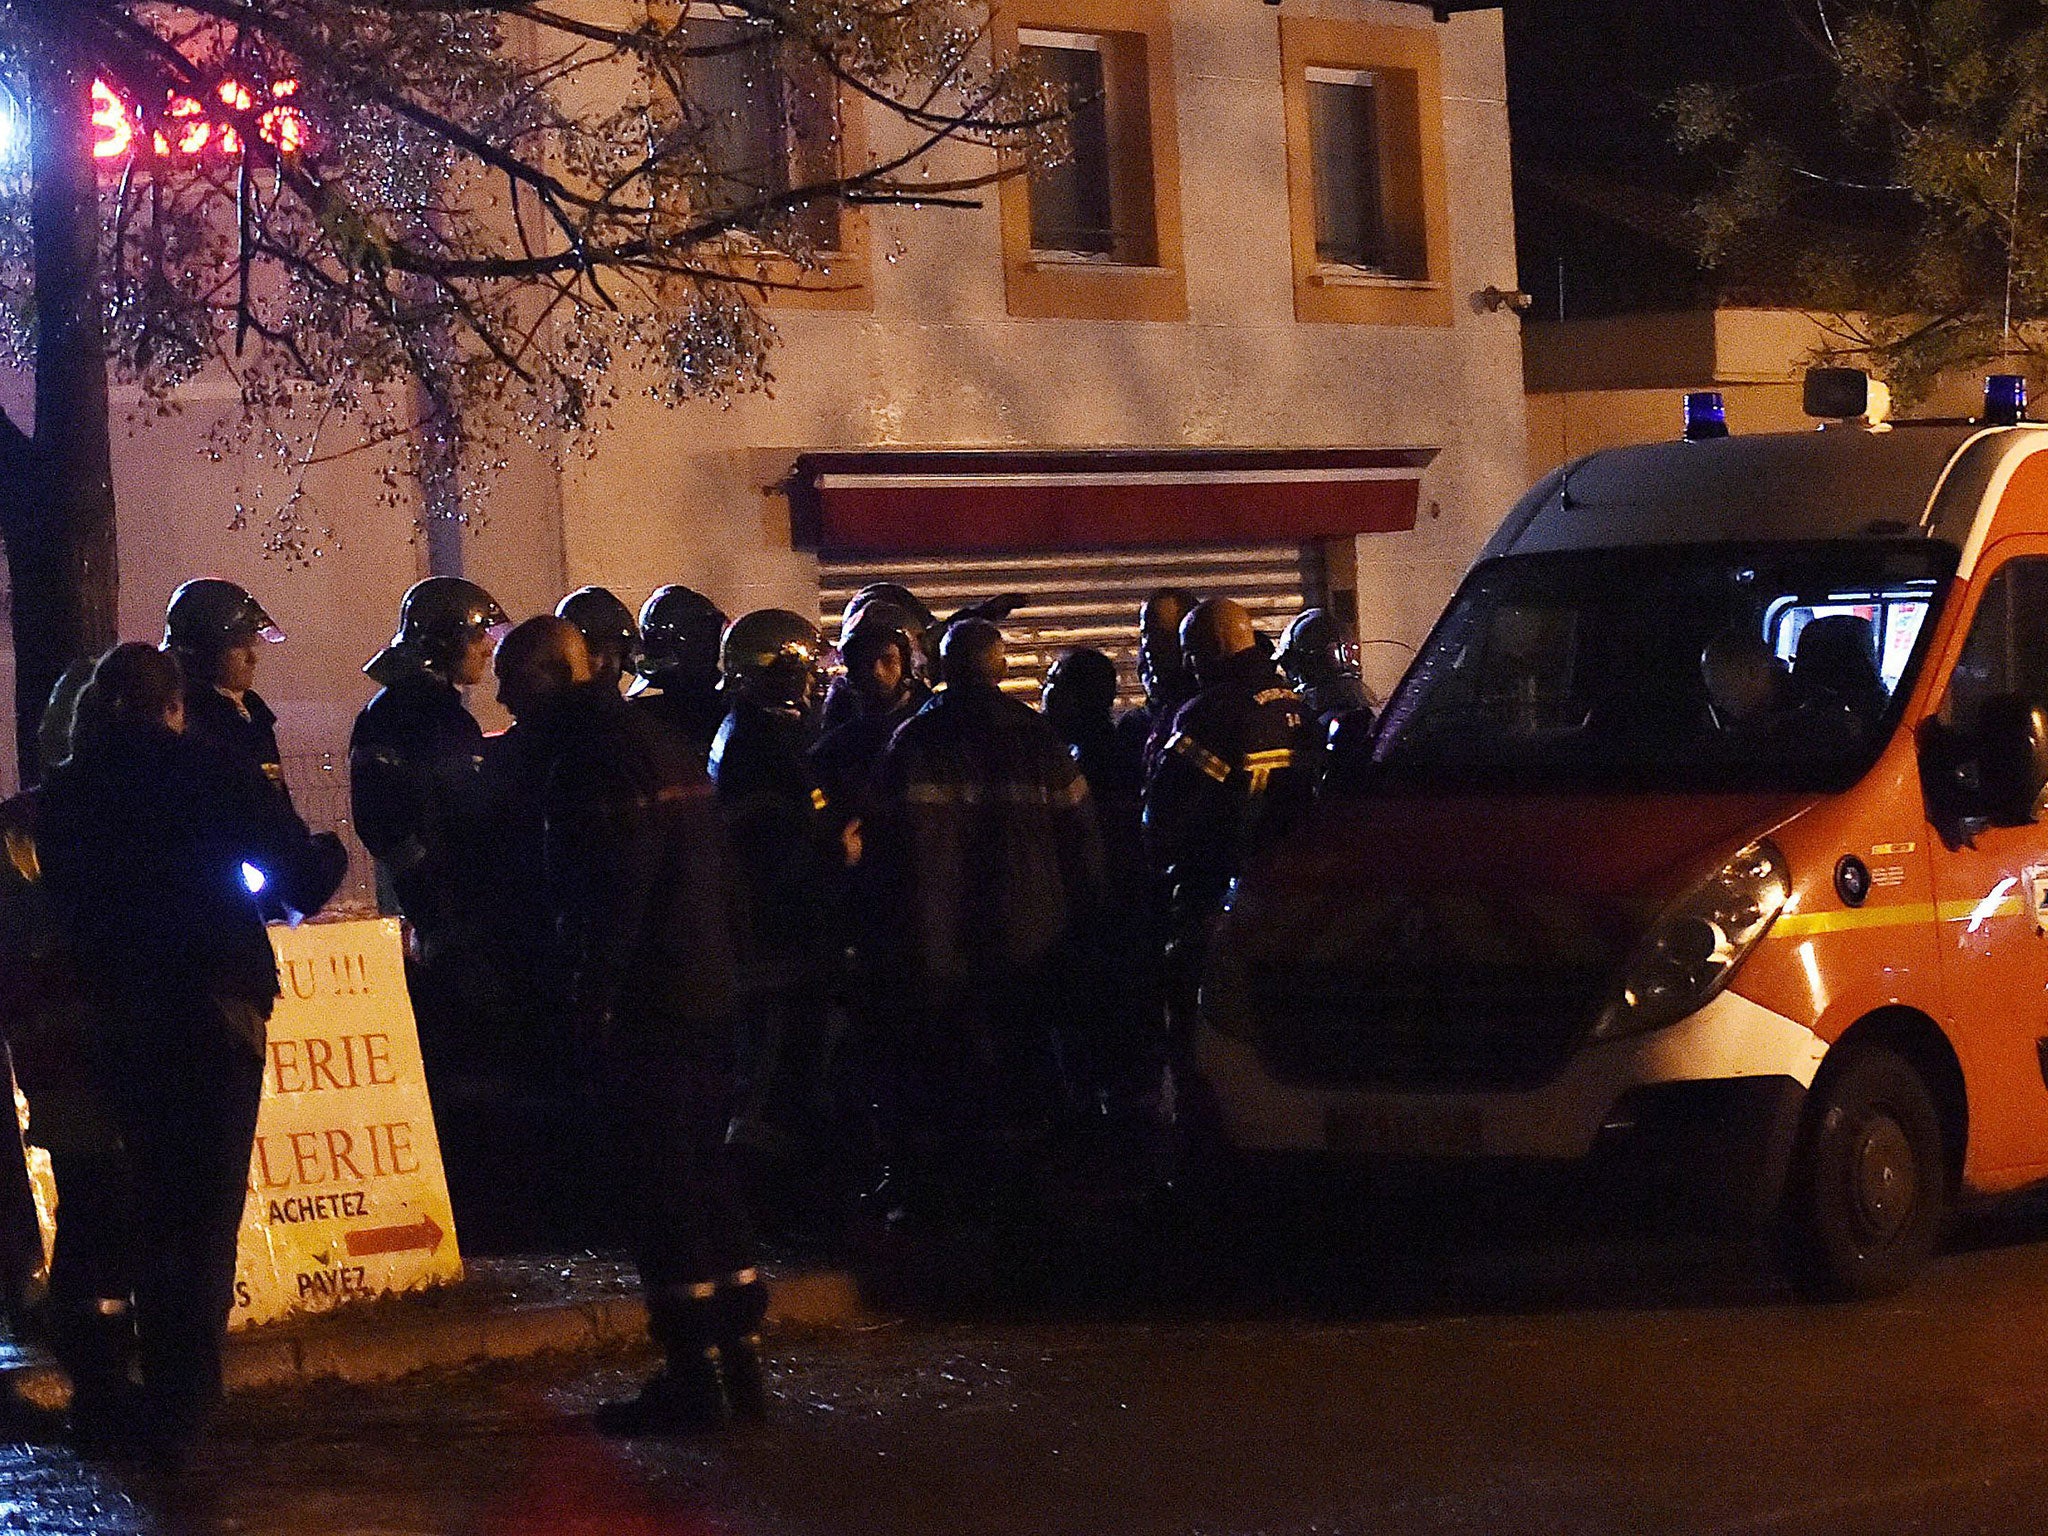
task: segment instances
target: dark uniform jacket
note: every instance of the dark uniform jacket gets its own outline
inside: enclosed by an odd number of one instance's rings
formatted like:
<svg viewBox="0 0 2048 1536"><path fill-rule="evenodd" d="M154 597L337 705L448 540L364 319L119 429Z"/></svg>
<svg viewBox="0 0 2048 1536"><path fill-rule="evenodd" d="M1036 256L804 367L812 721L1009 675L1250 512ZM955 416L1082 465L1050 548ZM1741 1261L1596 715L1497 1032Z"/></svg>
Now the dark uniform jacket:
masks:
<svg viewBox="0 0 2048 1536"><path fill-rule="evenodd" d="M1144 850L1142 824L1143 769L1139 750L1114 726L1105 721L1068 745L1071 755L1088 784L1104 846L1108 884L1119 903L1145 904L1152 883ZM1120 915L1129 922L1137 913L1128 909Z"/></svg>
<svg viewBox="0 0 2048 1536"><path fill-rule="evenodd" d="M240 1001L267 1015L278 988L276 968L257 897L250 891L244 865L277 879L308 857L304 831L261 775L200 740L151 724L120 723L86 738L45 783L37 812L40 865L67 945L90 984Z"/></svg>
<svg viewBox="0 0 2048 1536"><path fill-rule="evenodd" d="M1300 697L1285 685L1273 663L1254 648L1229 659L1223 680L1201 691L1178 712L1165 742L1149 768L1145 793L1145 830L1154 866L1170 882L1177 911L1186 915L1215 908L1255 842L1284 825L1312 792L1317 745Z"/></svg>
<svg viewBox="0 0 2048 1536"><path fill-rule="evenodd" d="M242 702L246 715L219 688L188 678L185 688L185 733L207 741L259 771L289 801L275 728L277 716L253 689L244 693Z"/></svg>
<svg viewBox="0 0 2048 1536"><path fill-rule="evenodd" d="M865 817L874 767L895 731L918 711L931 693L920 684L913 684L893 708L858 715L827 730L809 753L827 804L827 814L838 826Z"/></svg>
<svg viewBox="0 0 2048 1536"><path fill-rule="evenodd" d="M826 799L808 755L812 734L800 711L743 701L733 707L714 742L708 767L725 823L739 906L741 960L750 986L777 987L801 985L829 953L833 886L841 869L836 829L825 815Z"/></svg>
<svg viewBox="0 0 2048 1536"><path fill-rule="evenodd" d="M1353 675L1344 674L1302 689L1300 693L1308 714L1318 721L1325 732L1341 717L1364 711L1370 716L1370 708L1362 680Z"/></svg>
<svg viewBox="0 0 2048 1536"><path fill-rule="evenodd" d="M727 705L713 680L701 685L673 687L657 684L632 698L631 703L688 745L700 766L707 763L712 744L727 713Z"/></svg>
<svg viewBox="0 0 2048 1536"><path fill-rule="evenodd" d="M480 770L484 749L483 732L454 687L423 669L381 690L358 715L349 745L352 801L359 834L389 880L401 911L411 921L429 950L470 927L484 876L478 830L482 822Z"/></svg>
<svg viewBox="0 0 2048 1536"><path fill-rule="evenodd" d="M242 696L246 715L219 689L188 680L185 691L186 734L206 743L242 767L263 777L279 799L281 815L289 820L301 842L311 836L292 803L275 731L276 715L253 689ZM317 910L337 889L346 871L347 853L337 837L325 833L309 845L310 857L295 862L296 881L282 876L262 895L266 918L287 919Z"/></svg>
<svg viewBox="0 0 2048 1536"><path fill-rule="evenodd" d="M548 992L549 998L509 998L552 1006L561 1000L555 922L546 882L545 791L555 745L550 734L532 720L521 720L496 736L485 738L479 785L482 843L490 857L492 899L477 908L492 964L509 988L519 993Z"/></svg>
<svg viewBox="0 0 2048 1536"><path fill-rule="evenodd" d="M1314 725L1318 744L1318 773L1321 778L1345 782L1355 774L1363 745L1369 741L1376 716L1361 678L1345 672L1320 683L1299 688L1306 713ZM1347 760L1341 767L1337 761L1340 751Z"/></svg>
<svg viewBox="0 0 2048 1536"><path fill-rule="evenodd" d="M831 678L819 708L818 717L820 730L828 732L857 718L861 712L860 695L844 675Z"/></svg>
<svg viewBox="0 0 2048 1536"><path fill-rule="evenodd" d="M1115 724L1119 741L1125 751L1138 760L1141 773L1148 773L1170 734L1174 718L1190 696L1183 692L1162 690L1157 697L1125 713Z"/></svg>
<svg viewBox="0 0 2048 1536"><path fill-rule="evenodd" d="M736 990L722 824L710 782L688 750L605 684L578 686L549 701L521 728L533 730L532 752L545 766L542 798L547 886L570 982L572 1014L585 1023L617 1016L728 1025L734 1015Z"/></svg>
<svg viewBox="0 0 2048 1536"><path fill-rule="evenodd" d="M1062 744L1038 712L990 687L949 686L895 732L878 765L874 790L874 832L867 849L892 891L891 918L902 925L901 945L906 975L938 995L966 980L1039 966L1094 915L1103 887L1102 851L1087 783Z"/></svg>
<svg viewBox="0 0 2048 1536"><path fill-rule="evenodd" d="M80 984L42 873L39 842L41 790L33 788L0 802L0 842L6 856L0 860L0 1027L4 1027L17 1082L31 1102L32 1136L49 1146L51 1110L57 1096L90 1092L83 1054L84 1005Z"/></svg>

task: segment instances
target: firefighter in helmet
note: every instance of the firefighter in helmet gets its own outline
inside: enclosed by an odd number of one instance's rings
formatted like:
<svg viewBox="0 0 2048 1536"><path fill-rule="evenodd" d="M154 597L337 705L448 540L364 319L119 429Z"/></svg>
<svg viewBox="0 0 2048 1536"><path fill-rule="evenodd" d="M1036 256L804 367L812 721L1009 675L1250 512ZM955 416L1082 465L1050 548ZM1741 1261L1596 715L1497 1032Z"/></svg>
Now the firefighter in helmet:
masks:
<svg viewBox="0 0 2048 1536"><path fill-rule="evenodd" d="M356 718L349 748L352 802L362 840L377 861L381 897L412 924L414 957L429 973L459 950L473 930L482 874L478 834L481 817L479 773L484 751L482 728L465 706L461 690L482 682L489 668L495 637L509 624L504 611L484 588L464 578L437 575L416 583L402 598L398 632L363 670L382 687ZM421 1018L423 1046L436 1031L427 1018Z"/></svg>
<svg viewBox="0 0 2048 1536"><path fill-rule="evenodd" d="M1326 784L1339 786L1355 782L1366 767L1377 703L1362 680L1357 649L1332 614L1322 608L1309 608L1294 617L1283 631L1274 658L1300 697L1324 747L1318 760L1318 777Z"/></svg>
<svg viewBox="0 0 2048 1536"><path fill-rule="evenodd" d="M914 618L894 602L876 600L862 606L838 647L845 669L844 680L859 712L826 730L811 752L832 814L844 825L860 819L872 770L893 732L931 698L931 691L917 672Z"/></svg>
<svg viewBox="0 0 2048 1536"><path fill-rule="evenodd" d="M928 693L927 679L936 674L935 651L943 627L927 605L899 583L878 582L861 587L849 600L843 612L840 628L841 655L863 610L873 603L886 603L911 642L912 674ZM864 713L851 677L835 677L826 693L820 716L820 729L828 731Z"/></svg>
<svg viewBox="0 0 2048 1536"><path fill-rule="evenodd" d="M1176 1047L1184 1047L1206 930L1251 847L1286 823L1312 790L1316 735L1300 696L1288 687L1260 645L1248 611L1229 599L1208 599L1194 605L1181 624L1181 643L1199 690L1179 711L1148 773L1144 797L1145 834L1153 865L1169 889L1173 959L1168 968Z"/></svg>
<svg viewBox="0 0 2048 1536"><path fill-rule="evenodd" d="M1194 683L1181 650L1178 626L1198 600L1193 593L1181 588L1159 588L1147 596L1139 611L1138 673L1146 702L1123 715L1116 726L1126 753L1147 769L1166 739L1174 715L1194 692Z"/></svg>
<svg viewBox="0 0 2048 1536"><path fill-rule="evenodd" d="M708 761L710 748L729 706L720 693L720 650L728 618L711 599L688 587L672 584L657 589L640 611L641 652L629 695L689 745L699 762Z"/></svg>
<svg viewBox="0 0 2048 1536"><path fill-rule="evenodd" d="M1029 1211L1032 1176L1047 1133L1072 1097L1060 1036L1080 1011L1078 941L1102 920L1102 853L1088 786L1064 744L1039 712L1001 692L1008 661L1001 631L987 620L969 619L949 627L941 651L946 688L892 736L875 770L873 859L880 902L899 916L896 941L877 969L903 1038L896 1054L905 1111L897 1122L908 1179L909 1214L935 1220L1000 1221Z"/></svg>
<svg viewBox="0 0 2048 1536"><path fill-rule="evenodd" d="M598 1409L597 1427L627 1435L714 1428L731 1416L760 1417L766 1409L758 1336L768 1290L752 1264L745 1222L725 1173L732 1078L734 988L719 815L702 768L679 740L593 675L586 646L571 621L540 616L515 627L497 652L499 695L526 737L554 931L565 967L557 1008L566 1023L553 1070L574 1085L591 1174L629 1211L634 1254L664 1368L633 1398Z"/></svg>
<svg viewBox="0 0 2048 1536"><path fill-rule="evenodd" d="M601 586L587 585L565 596L556 606L555 615L570 622L583 635L593 667L595 680L617 688L639 655L642 642L641 631L630 608L610 590Z"/></svg>
<svg viewBox="0 0 2048 1536"><path fill-rule="evenodd" d="M253 686L263 644L281 644L287 637L247 589L219 578L197 578L181 584L168 603L162 649L177 655L184 673L185 732L233 759L237 767L260 774L278 795L289 823L304 835L299 844L302 856L291 871L279 871L263 902L267 917L282 918L311 910L334 891L346 869L347 853L334 831L309 834L292 806L276 734L276 715Z"/></svg>
<svg viewBox="0 0 2048 1536"><path fill-rule="evenodd" d="M709 768L725 823L740 914L738 952L741 981L741 1089L733 1140L760 1219L783 1230L809 1222L806 1167L827 1117L823 1079L826 1002L833 968L832 915L845 860L840 836L808 752L814 737L812 717L824 647L816 626L796 613L771 609L744 614L728 628L722 645L723 688L731 708L712 746Z"/></svg>
<svg viewBox="0 0 2048 1536"><path fill-rule="evenodd" d="M1308 710L1327 729L1341 717L1363 709L1370 715L1373 703L1362 681L1355 646L1349 641L1333 615L1321 608L1309 608L1294 617L1283 631L1274 657Z"/></svg>
<svg viewBox="0 0 2048 1536"><path fill-rule="evenodd" d="M196 578L177 587L167 607L162 648L177 655L185 670L187 732L235 753L260 771L287 796L275 728L276 716L252 686L264 643L281 644L287 637L251 593L233 582L212 578Z"/></svg>

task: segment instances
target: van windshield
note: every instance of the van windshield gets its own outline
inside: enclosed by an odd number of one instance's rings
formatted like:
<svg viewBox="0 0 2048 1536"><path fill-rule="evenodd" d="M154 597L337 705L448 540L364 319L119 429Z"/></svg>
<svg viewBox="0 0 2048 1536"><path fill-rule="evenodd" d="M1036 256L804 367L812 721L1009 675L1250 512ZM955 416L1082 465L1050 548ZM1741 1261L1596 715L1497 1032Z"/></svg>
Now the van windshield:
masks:
<svg viewBox="0 0 2048 1536"><path fill-rule="evenodd" d="M1469 577L1386 710L1373 758L1391 776L1421 786L1452 783L1493 788L1588 785L1765 789L1824 788L1849 782L1867 768L1891 732L1956 561L1954 548L1934 541L1655 546L1510 556L1483 565Z"/></svg>

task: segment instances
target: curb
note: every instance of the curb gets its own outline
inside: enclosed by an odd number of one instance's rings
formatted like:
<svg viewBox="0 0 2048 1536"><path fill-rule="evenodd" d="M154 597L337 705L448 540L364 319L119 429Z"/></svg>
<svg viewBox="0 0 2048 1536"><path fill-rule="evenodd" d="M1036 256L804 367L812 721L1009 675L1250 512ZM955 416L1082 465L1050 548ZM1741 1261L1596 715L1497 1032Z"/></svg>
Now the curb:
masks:
<svg viewBox="0 0 2048 1536"><path fill-rule="evenodd" d="M645 1306L636 1294L585 1302L528 1306L466 1313L455 1308L352 1326L342 1317L230 1335L222 1363L229 1392L284 1388L320 1382L386 1383L422 1370L457 1368L491 1362L641 1343L648 1336ZM766 1323L772 1329L824 1329L853 1326L868 1316L851 1273L827 1270L774 1275ZM68 1382L55 1364L36 1360L6 1372L12 1391L42 1407L59 1407L68 1397Z"/></svg>

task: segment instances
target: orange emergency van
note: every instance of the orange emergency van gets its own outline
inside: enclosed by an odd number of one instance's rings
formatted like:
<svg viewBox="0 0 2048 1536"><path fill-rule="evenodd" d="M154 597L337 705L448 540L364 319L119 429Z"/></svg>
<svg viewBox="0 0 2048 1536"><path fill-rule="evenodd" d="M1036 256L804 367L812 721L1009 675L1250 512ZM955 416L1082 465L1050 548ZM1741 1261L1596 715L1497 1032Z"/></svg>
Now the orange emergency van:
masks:
<svg viewBox="0 0 2048 1536"><path fill-rule="evenodd" d="M1810 1294L1876 1295L1902 1285L1929 1256L1957 1199L2048 1181L2048 480L2048 426L1905 423L1651 445L1599 453L1554 472L1520 502L1486 547L1385 709L1365 761L1241 877L1210 949L1195 1053L1224 1135L1237 1149L1393 1160L1678 1158L1774 1220L1793 1275Z"/></svg>

